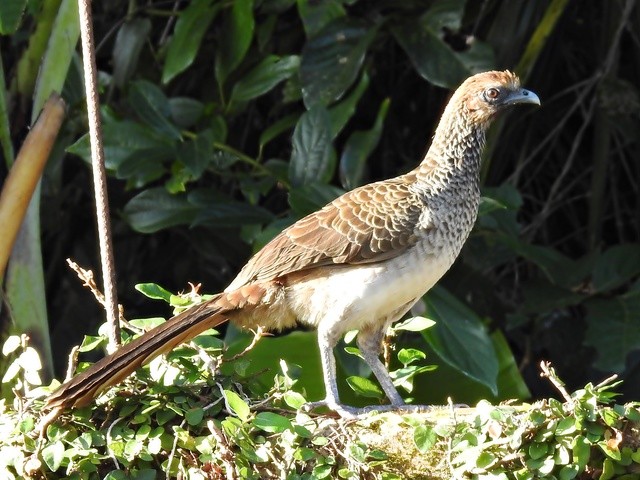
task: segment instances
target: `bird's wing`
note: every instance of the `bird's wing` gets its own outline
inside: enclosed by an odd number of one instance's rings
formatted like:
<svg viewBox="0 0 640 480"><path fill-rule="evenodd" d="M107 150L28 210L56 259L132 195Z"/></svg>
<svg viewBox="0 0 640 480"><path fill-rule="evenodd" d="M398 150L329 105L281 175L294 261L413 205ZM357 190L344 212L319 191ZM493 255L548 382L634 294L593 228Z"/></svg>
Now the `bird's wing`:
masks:
<svg viewBox="0 0 640 480"><path fill-rule="evenodd" d="M287 274L320 266L371 263L386 260L399 255L418 241L416 230L419 223L424 224L424 219L420 218L425 206L420 198L406 182L389 180L367 185L346 193L318 211L303 218L280 233L251 259L228 288L228 291L251 282L274 280Z"/></svg>

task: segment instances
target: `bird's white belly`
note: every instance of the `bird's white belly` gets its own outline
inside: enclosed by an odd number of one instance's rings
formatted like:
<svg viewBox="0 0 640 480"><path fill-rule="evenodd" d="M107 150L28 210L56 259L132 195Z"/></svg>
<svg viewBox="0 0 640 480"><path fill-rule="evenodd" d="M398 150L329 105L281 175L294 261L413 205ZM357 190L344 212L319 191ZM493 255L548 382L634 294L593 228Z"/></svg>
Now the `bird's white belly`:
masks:
<svg viewBox="0 0 640 480"><path fill-rule="evenodd" d="M449 255L442 251L436 253L423 251L419 244L413 248L393 259L379 264L338 266L325 269L324 274L310 275L291 285L287 290L287 296L299 321L315 326L325 322L340 324L339 329L343 332L362 328L371 323L384 322L406 305L412 304L436 283L449 268L453 262L455 255Z"/></svg>

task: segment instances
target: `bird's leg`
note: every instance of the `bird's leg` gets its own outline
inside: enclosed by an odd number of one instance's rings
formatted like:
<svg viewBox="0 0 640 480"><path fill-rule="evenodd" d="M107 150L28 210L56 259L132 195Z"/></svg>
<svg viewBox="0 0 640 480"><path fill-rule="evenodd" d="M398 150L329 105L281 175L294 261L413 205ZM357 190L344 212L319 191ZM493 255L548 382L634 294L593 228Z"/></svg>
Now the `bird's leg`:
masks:
<svg viewBox="0 0 640 480"><path fill-rule="evenodd" d="M309 411L319 407L325 406L334 411L344 418L353 418L359 413L359 409L344 405L340 402L339 397L336 375L336 366L333 351L340 337L340 333L335 329L334 324L327 322L319 324L318 333L318 341L320 352L323 376L326 392L325 399L317 402L310 402L304 405L304 409Z"/></svg>
<svg viewBox="0 0 640 480"><path fill-rule="evenodd" d="M385 329L367 330L359 331L357 339L357 344L364 359L371 369L390 402L394 406L401 406L406 404L393 384L393 381L384 365L380 360L379 355L382 341L386 328Z"/></svg>

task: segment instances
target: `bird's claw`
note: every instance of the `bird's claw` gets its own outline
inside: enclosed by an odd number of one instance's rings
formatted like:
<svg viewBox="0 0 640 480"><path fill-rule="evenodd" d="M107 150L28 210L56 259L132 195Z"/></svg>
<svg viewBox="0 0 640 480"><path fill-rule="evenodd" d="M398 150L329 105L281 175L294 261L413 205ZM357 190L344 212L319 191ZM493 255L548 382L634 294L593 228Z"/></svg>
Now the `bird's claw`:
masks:
<svg viewBox="0 0 640 480"><path fill-rule="evenodd" d="M304 412L310 412L318 408L325 407L334 412L344 419L354 419L375 412L396 412L401 414L406 413L424 413L430 410L432 406L424 405L398 404L375 405L358 408L349 406L330 400L326 400L308 402L301 407Z"/></svg>

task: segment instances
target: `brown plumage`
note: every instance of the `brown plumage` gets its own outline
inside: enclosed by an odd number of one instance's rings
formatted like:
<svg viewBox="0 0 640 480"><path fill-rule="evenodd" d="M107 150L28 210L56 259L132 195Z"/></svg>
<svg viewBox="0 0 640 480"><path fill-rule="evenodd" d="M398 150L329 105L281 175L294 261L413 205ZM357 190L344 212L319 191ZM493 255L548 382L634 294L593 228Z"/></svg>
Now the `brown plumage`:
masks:
<svg viewBox="0 0 640 480"><path fill-rule="evenodd" d="M457 256L475 221L479 199L478 171L487 128L495 115L510 105L522 103L540 104L537 95L521 88L514 73L493 71L471 76L454 93L445 110L428 153L418 167L405 175L360 187L341 196L320 210L298 221L278 235L251 259L225 291L173 318L106 357L62 386L48 398L46 407L60 409L86 404L106 388L119 382L145 362L208 329L229 320L243 327L262 327L271 331L293 326L298 322L317 327L326 393L324 404L346 416L357 414L358 410L339 403L332 349L345 331L359 329L358 346L394 407L402 406L403 402L378 356L380 341L388 326L403 316L409 309L449 268Z"/></svg>

